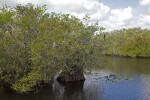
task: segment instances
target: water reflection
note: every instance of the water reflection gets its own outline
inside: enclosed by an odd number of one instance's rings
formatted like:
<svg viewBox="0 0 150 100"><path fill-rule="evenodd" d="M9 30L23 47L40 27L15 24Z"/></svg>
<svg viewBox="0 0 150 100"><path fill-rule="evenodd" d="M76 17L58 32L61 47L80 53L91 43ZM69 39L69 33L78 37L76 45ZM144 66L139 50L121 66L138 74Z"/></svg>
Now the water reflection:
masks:
<svg viewBox="0 0 150 100"><path fill-rule="evenodd" d="M150 74L150 59L139 59L123 58L119 57L105 56L104 60L105 64L105 66L103 70L113 72L120 75L126 75L141 74Z"/></svg>
<svg viewBox="0 0 150 100"><path fill-rule="evenodd" d="M87 100L83 90L84 82L76 82L72 83L69 83L65 85L64 99L65 100Z"/></svg>
<svg viewBox="0 0 150 100"><path fill-rule="evenodd" d="M1 87L0 90L0 100L150 100L150 59L132 59L128 58L112 57L105 57L104 60L105 66L104 68L96 67L91 67L93 73L85 75L86 79L85 82L76 82L65 84L61 84L59 83L55 80L46 86L43 87L39 92L35 94L33 93L25 95L21 95L9 90L5 89ZM116 75L120 77L122 78L116 82L106 81L105 76L109 76L111 74ZM130 80L126 80L127 75L128 76L132 77L131 78Z"/></svg>
<svg viewBox="0 0 150 100"><path fill-rule="evenodd" d="M40 93L35 94L37 93L23 94L18 94L15 92L5 88L2 88L1 86L0 91L1 91L0 94L0 100L55 100L55 96L52 90L52 86L50 84L46 86L45 86L41 89L42 90L38 92Z"/></svg>

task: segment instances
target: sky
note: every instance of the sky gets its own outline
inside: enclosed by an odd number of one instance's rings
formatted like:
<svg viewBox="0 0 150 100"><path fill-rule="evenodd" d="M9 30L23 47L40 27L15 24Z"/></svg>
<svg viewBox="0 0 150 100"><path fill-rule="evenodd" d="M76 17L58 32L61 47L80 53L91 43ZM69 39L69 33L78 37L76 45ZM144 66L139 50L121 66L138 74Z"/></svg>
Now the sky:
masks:
<svg viewBox="0 0 150 100"><path fill-rule="evenodd" d="M150 0L0 0L0 7L2 7L2 5L6 4L13 7L17 4L21 4L24 5L27 3L34 3L32 4L41 6L45 4L47 5L47 12L67 13L73 14L74 15L81 19L87 14L91 17L90 22L93 23L97 21L98 21L100 25L106 28L106 31L111 31L124 28L130 28L137 27L146 28L150 29Z"/></svg>

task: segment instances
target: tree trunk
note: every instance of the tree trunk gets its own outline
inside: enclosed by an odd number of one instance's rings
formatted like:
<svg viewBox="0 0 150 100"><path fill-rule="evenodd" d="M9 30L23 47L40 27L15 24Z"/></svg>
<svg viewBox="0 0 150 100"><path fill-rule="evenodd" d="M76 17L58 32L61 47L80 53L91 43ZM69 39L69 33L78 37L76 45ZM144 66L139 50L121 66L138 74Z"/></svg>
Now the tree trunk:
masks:
<svg viewBox="0 0 150 100"><path fill-rule="evenodd" d="M66 82L64 83L69 82L80 81L84 81L85 79L83 72L83 67L79 66L73 66L72 69L74 69L70 71L69 69L69 71L65 71L61 72L59 76L57 78L58 81L61 82Z"/></svg>

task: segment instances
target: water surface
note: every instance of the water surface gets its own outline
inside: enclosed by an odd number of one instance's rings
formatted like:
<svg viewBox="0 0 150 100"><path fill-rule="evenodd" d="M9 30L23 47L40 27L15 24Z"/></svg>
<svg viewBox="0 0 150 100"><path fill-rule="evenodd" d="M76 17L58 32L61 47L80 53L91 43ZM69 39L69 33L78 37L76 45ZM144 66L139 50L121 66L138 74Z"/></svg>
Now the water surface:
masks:
<svg viewBox="0 0 150 100"><path fill-rule="evenodd" d="M50 84L44 87L37 93L32 93L24 95L21 95L7 89L1 87L0 90L0 100L150 100L150 59L137 59L125 58L106 56L108 57L104 57L104 62L103 69L101 66L95 67L92 69L91 74L86 74L85 77L86 78L85 82L79 82L69 83L64 85L59 83L55 80ZM110 77L108 76L110 75L115 75L120 78L114 80L117 82L107 81L107 80L106 76Z"/></svg>

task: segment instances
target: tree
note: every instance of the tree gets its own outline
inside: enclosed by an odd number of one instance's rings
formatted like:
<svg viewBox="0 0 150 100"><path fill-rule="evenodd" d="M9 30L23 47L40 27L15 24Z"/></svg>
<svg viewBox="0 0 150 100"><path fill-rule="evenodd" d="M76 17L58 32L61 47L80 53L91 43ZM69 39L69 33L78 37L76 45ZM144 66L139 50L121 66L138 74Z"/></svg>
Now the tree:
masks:
<svg viewBox="0 0 150 100"><path fill-rule="evenodd" d="M122 56L135 57L133 58L140 57L148 58L150 57L149 53L150 49L149 50L150 45L149 38L150 38L149 33L150 35L150 30L146 29L136 28L132 28L128 29L125 29L113 31L109 33L103 33L108 35L107 36L106 40L100 43L99 42L101 48L102 46L103 50L102 49L103 54L118 55ZM96 41L103 41L99 39L103 37L104 36L100 35L96 37L101 37ZM104 46L106 48L103 48Z"/></svg>
<svg viewBox="0 0 150 100"><path fill-rule="evenodd" d="M41 6L35 6L30 3L24 6L18 5L13 9L12 7L11 9L6 6L1 9L0 17L6 20L0 20L3 24L0 24L0 39L1 37L0 44L2 45L0 48L0 81L6 84L13 89L18 92L25 92L30 91L34 88L31 88L38 85L43 81L45 82L51 80L54 75L58 72L62 71L58 79L58 80L67 82L70 81L74 81L85 80L83 73L83 68L90 62L90 58L94 53L96 49L93 42L95 31L102 29L97 23L89 25L84 25L79 19L72 15L68 14L57 14L53 12L51 13L46 13L46 6L39 7Z"/></svg>

